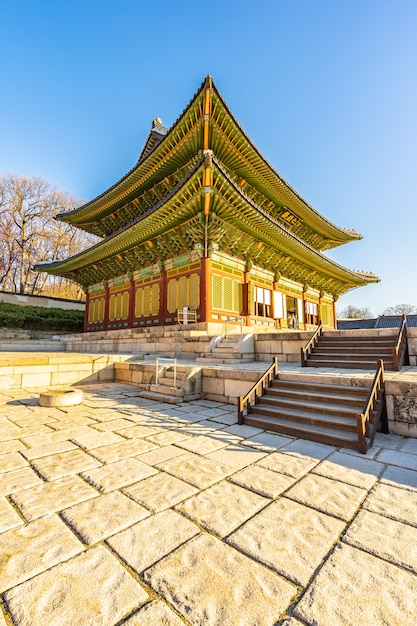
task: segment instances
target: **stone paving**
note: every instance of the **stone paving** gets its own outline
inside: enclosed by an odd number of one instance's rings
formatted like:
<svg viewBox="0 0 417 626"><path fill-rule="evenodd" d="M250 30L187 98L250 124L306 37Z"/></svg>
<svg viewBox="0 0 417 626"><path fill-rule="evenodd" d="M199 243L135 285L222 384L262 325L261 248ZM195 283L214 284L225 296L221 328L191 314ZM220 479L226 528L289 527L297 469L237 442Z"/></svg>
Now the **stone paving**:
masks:
<svg viewBox="0 0 417 626"><path fill-rule="evenodd" d="M202 400L174 407L139 398L133 386L110 383L84 386L84 404L60 409L37 406L40 389L0 392L0 626L122 626L198 626L338 626L415 624L417 612L417 440L378 433L374 446L367 455L236 425L236 407Z"/></svg>

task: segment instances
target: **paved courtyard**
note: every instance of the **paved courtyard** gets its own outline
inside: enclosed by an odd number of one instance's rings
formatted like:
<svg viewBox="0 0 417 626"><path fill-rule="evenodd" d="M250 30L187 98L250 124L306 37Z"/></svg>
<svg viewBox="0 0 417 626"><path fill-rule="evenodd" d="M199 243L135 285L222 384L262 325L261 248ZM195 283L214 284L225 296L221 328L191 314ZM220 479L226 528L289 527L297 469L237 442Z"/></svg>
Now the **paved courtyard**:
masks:
<svg viewBox="0 0 417 626"><path fill-rule="evenodd" d="M179 626L183 624L217 626L268 626L409 625L417 623L417 440L381 434L367 455L236 425L236 407L203 400L174 407L139 398L132 386L112 383L84 386L84 404L62 410L38 406L39 389L0 392L0 625L39 626L122 626Z"/></svg>

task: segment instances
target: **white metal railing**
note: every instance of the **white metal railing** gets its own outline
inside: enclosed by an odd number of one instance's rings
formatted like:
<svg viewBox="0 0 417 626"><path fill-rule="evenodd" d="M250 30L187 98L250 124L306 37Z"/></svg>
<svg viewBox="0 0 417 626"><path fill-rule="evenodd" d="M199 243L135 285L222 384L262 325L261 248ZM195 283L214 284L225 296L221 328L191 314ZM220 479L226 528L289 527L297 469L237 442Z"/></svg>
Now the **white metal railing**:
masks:
<svg viewBox="0 0 417 626"><path fill-rule="evenodd" d="M240 333L242 336L243 332L243 323L245 318L241 317L227 317L226 320L226 328L225 337L227 340L228 334L228 325L230 322L234 322L239 321L240 323Z"/></svg>
<svg viewBox="0 0 417 626"><path fill-rule="evenodd" d="M159 362L162 361L169 361L173 362L174 373L173 386L175 388L176 388L177 368L177 359L175 358L155 357L155 384L158 384L159 374Z"/></svg>
<svg viewBox="0 0 417 626"><path fill-rule="evenodd" d="M180 309L177 309L177 319L179 324L187 325L190 323L196 323L197 321L197 311L195 310L189 309L188 307L184 307Z"/></svg>

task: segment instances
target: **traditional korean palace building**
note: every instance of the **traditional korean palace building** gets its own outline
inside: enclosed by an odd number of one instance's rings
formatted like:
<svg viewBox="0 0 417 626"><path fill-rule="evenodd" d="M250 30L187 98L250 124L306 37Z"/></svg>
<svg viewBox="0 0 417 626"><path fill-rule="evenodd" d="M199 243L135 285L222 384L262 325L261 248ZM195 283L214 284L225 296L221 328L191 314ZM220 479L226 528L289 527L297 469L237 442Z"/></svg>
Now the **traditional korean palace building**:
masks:
<svg viewBox="0 0 417 626"><path fill-rule="evenodd" d="M69 212L58 215L58 219L101 237L99 243L79 254L65 260L39 265L36 269L69 278L83 286L86 292L85 331L94 331L176 324L184 317L201 322L221 322L227 319L242 318L246 326L280 329L290 328L309 329L321 321L329 328L335 327L335 301L349 289L379 281L374 274L349 270L326 257L324 251L362 237L357 232L338 227L312 208L269 164L235 120L209 75L171 129L165 128L159 118L155 120L137 163L120 181L86 204Z"/></svg>

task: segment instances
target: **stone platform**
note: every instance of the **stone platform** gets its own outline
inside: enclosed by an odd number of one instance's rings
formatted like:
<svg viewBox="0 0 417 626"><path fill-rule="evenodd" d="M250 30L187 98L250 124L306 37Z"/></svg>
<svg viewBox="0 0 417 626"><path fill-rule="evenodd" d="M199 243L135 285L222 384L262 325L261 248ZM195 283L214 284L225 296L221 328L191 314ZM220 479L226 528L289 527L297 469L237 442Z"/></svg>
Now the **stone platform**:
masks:
<svg viewBox="0 0 417 626"><path fill-rule="evenodd" d="M60 409L38 406L39 388L0 391L0 625L29 626L139 626L247 626L302 626L413 625L417 611L417 441L399 436L377 434L374 446L366 455L236 425L236 407L203 399L173 407L138 398L137 389L127 384L106 383L80 386L84 394L84 404Z"/></svg>

